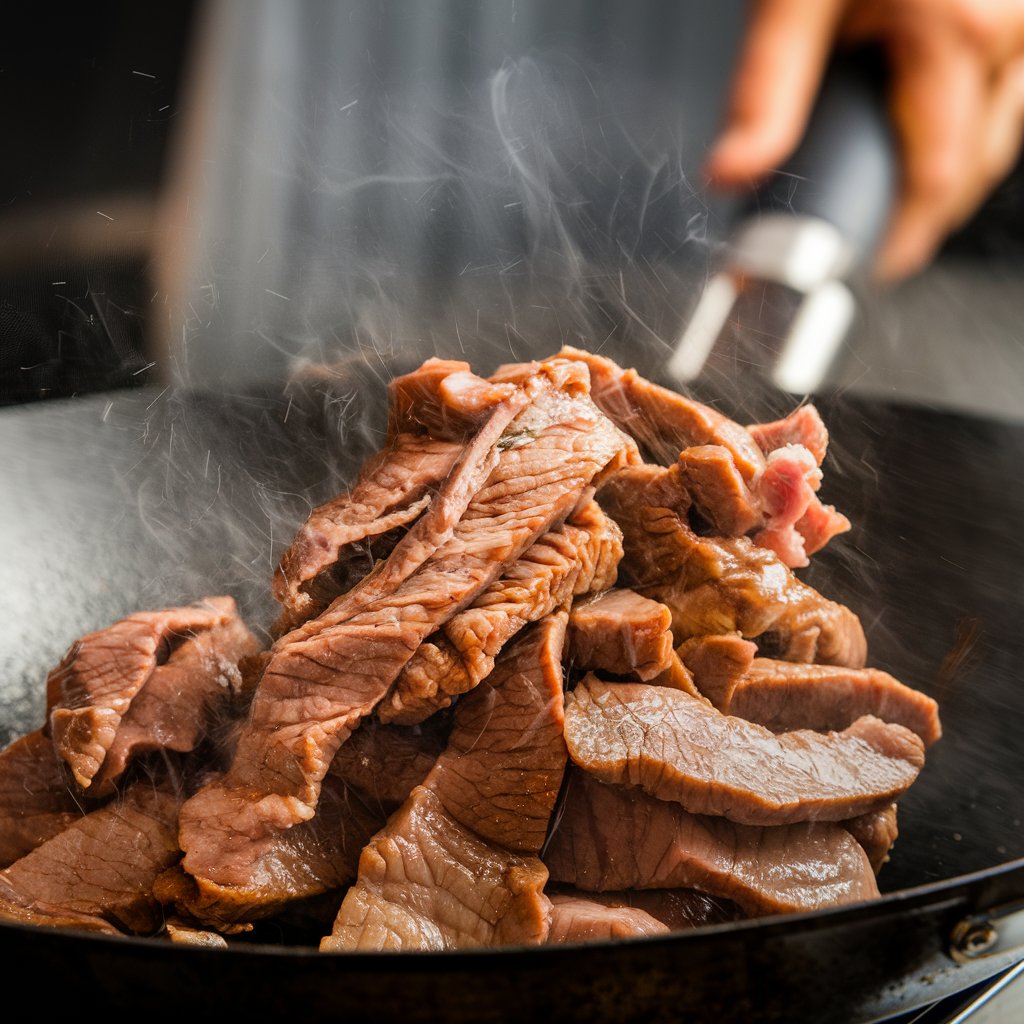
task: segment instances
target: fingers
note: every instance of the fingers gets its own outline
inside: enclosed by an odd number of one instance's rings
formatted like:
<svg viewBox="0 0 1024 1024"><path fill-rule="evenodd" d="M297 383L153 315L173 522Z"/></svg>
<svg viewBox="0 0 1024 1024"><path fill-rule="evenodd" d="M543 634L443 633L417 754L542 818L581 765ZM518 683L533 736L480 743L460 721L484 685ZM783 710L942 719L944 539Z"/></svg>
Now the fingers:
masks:
<svg viewBox="0 0 1024 1024"><path fill-rule="evenodd" d="M801 137L823 73L845 0L758 0L753 4L752 18L742 50L724 129L707 160L705 171L710 180L719 185L747 185L782 163L791 153Z"/></svg>
<svg viewBox="0 0 1024 1024"><path fill-rule="evenodd" d="M966 195L974 191L982 118L987 102L986 69L957 34L909 29L890 43L892 73L890 109L902 151L903 180L900 198L877 261L877 275L884 280L899 279L919 270L928 262L956 220Z"/></svg>

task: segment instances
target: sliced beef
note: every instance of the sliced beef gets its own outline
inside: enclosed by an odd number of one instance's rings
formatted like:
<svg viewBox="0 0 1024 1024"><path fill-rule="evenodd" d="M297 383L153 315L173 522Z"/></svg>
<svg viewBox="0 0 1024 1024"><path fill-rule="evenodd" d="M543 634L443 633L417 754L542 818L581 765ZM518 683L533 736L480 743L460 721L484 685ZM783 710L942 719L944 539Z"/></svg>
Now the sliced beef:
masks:
<svg viewBox="0 0 1024 1024"><path fill-rule="evenodd" d="M494 408L514 393L517 385L509 383L497 383L478 377L465 362L432 358L423 363L416 371L394 378L389 384L389 434L393 436L403 432L425 432L434 438L460 441L479 426Z"/></svg>
<svg viewBox="0 0 1024 1024"><path fill-rule="evenodd" d="M381 553L372 546L374 539L387 538L413 522L422 513L463 452L464 444L419 434L403 433L394 436L387 447L365 464L353 489L314 509L285 552L272 581L273 595L284 606L274 629L280 634L321 613L347 586L354 570L364 576L373 566L373 559Z"/></svg>
<svg viewBox="0 0 1024 1024"><path fill-rule="evenodd" d="M592 395L599 407L622 429L647 449L656 461L670 466L684 448L699 445L721 445L730 451L744 479L751 480L764 466L764 457L759 447L745 428L709 407L647 381L632 369L624 370L610 359L565 346L559 355L585 362L590 370Z"/></svg>
<svg viewBox="0 0 1024 1024"><path fill-rule="evenodd" d="M924 762L923 745L917 736L905 728L864 716L843 732L824 734L804 730L777 735L762 727L727 715L679 690L650 685L604 683L588 675L566 699L565 739L573 762L604 782L634 785L665 801L676 801L692 813L720 815L742 824L763 825L810 821L839 821L885 807L914 782Z"/></svg>
<svg viewBox="0 0 1024 1024"><path fill-rule="evenodd" d="M832 506L823 504L815 496L800 519L793 526L803 539L803 547L806 555L811 555L820 550L836 535L852 529L849 520Z"/></svg>
<svg viewBox="0 0 1024 1024"><path fill-rule="evenodd" d="M570 658L576 668L600 670L621 675L632 674L642 680L650 680L670 668L673 643L671 628L671 614L665 606L638 595L633 590L610 590L594 600L576 604L570 617Z"/></svg>
<svg viewBox="0 0 1024 1024"><path fill-rule="evenodd" d="M460 701L446 751L438 761L425 783L438 794L449 814L483 838L517 852L538 853L544 840L568 759L562 733L564 725L562 659L569 613L560 610L538 623L506 649L492 673L477 689Z"/></svg>
<svg viewBox="0 0 1024 1024"><path fill-rule="evenodd" d="M321 940L321 951L382 950L434 950L543 943L549 929L550 905L543 892L548 873L536 856L514 854L484 840L454 820L432 790L422 785L369 843L359 861L359 880L345 896L331 935Z"/></svg>
<svg viewBox="0 0 1024 1024"><path fill-rule="evenodd" d="M0 868L8 866L72 824L85 813L80 797L74 792L62 761L58 758L51 739L40 729L13 742L0 753Z"/></svg>
<svg viewBox="0 0 1024 1024"><path fill-rule="evenodd" d="M47 699L50 732L58 755L67 762L78 785L87 790L99 772L132 701L176 645L204 631L226 626L238 616L232 598L209 598L192 606L138 613L78 640L47 678Z"/></svg>
<svg viewBox="0 0 1024 1024"><path fill-rule="evenodd" d="M548 386L494 447L500 451L494 471L472 500L450 538L413 576L375 602L342 598L322 617L279 640L260 683L229 773L221 780L201 789L183 808L181 840L187 871L217 882L219 854L207 838L213 831L241 832L256 840L265 832L289 827L313 815L321 782L335 753L361 719L373 711L423 639L468 605L542 534L573 511L594 475L622 452L621 434L585 396L573 397Z"/></svg>
<svg viewBox="0 0 1024 1024"><path fill-rule="evenodd" d="M262 829L256 836L224 827L215 819L207 823L204 841L217 850L217 877L188 872L188 861L161 877L156 888L157 897L180 914L223 933L250 931L254 921L270 917L296 904L346 886L354 880L361 850L385 821L385 812L369 806L338 777L328 774L322 787L314 818L289 829Z"/></svg>
<svg viewBox="0 0 1024 1024"><path fill-rule="evenodd" d="M162 923L162 914L152 891L155 878L177 860L176 823L180 797L147 781L133 784L119 800L85 816L0 873L0 919L54 927L68 926L106 932L154 933Z"/></svg>
<svg viewBox="0 0 1024 1024"><path fill-rule="evenodd" d="M695 508L715 532L729 536L742 536L764 525L764 514L757 497L751 490L739 469L731 452L722 445L702 445L686 448L680 452L677 465L681 483L686 490Z"/></svg>
<svg viewBox="0 0 1024 1024"><path fill-rule="evenodd" d="M884 671L873 669L851 669L837 666L800 664L757 657L731 686L703 691L722 712L761 724L775 732L785 732L795 729L842 730L866 714L902 725L915 732L928 746L942 736L937 703L919 691L906 686Z"/></svg>
<svg viewBox="0 0 1024 1024"><path fill-rule="evenodd" d="M131 761L143 754L154 751L191 752L231 714L242 687L242 677L238 662L257 653L260 644L237 615L231 598L214 599L230 614L225 622L184 640L173 650L166 663L156 667L125 713L116 731L106 757L93 780L91 790L98 794L110 793Z"/></svg>
<svg viewBox="0 0 1024 1024"><path fill-rule="evenodd" d="M868 857L873 870L877 874L889 858L889 854L898 837L897 806L894 802L889 806L880 810L867 813L841 823L860 844Z"/></svg>
<svg viewBox="0 0 1024 1024"><path fill-rule="evenodd" d="M752 916L813 910L877 897L878 891L873 871L859 843L839 824L816 822L761 828L737 824L726 819L691 814L675 803L658 800L634 789L605 785L577 770L571 774L560 816L544 855L552 880L567 883L587 892L688 887L731 901Z"/></svg>
<svg viewBox="0 0 1024 1024"><path fill-rule="evenodd" d="M828 600L795 577L773 552L753 544L749 538L699 537L674 509L648 504L643 495L637 499L636 469L631 468L615 472L597 492L601 505L623 530L624 568L644 595L666 604L672 611L674 632L677 642L700 635L737 632L750 639L769 634L785 660L862 667L866 657L866 640L858 618L848 608Z"/></svg>
<svg viewBox="0 0 1024 1024"><path fill-rule="evenodd" d="M553 903L552 936L560 926L558 919L558 900L574 899L591 903L608 909L641 911L670 931L688 930L693 928L743 919L746 915L732 901L712 896L694 889L640 889L584 893L570 886L549 886L548 893Z"/></svg>
<svg viewBox="0 0 1024 1024"><path fill-rule="evenodd" d="M331 763L328 776L336 778L352 789L369 808L388 814L397 809L406 799L414 787L423 781L446 746L448 732L435 719L420 726L406 727L394 725L383 725L372 719L366 719L341 747Z"/></svg>
<svg viewBox="0 0 1024 1024"><path fill-rule="evenodd" d="M683 691L698 699L705 700L695 685L692 673L680 658L677 652L673 650L669 657L669 665L664 671L649 681L654 685L663 686Z"/></svg>
<svg viewBox="0 0 1024 1024"><path fill-rule="evenodd" d="M729 900L692 889L640 889L617 893L598 894L598 899L610 898L646 911L673 931L685 930L702 926L740 920L746 916L736 904Z"/></svg>
<svg viewBox="0 0 1024 1024"><path fill-rule="evenodd" d="M456 695L467 692L489 674L503 645L527 624L542 618L574 595L607 588L614 582L622 549L619 529L590 499L561 526L540 538L464 611L457 614L415 652L377 712L382 721L411 724L424 720L438 709L449 706Z"/></svg>
<svg viewBox="0 0 1024 1024"><path fill-rule="evenodd" d="M561 659L568 615L562 610L531 627L504 651L490 677L458 703L449 745L425 781L366 848L360 860L358 880L346 896L324 949L437 949L543 941L547 934L550 909L542 890L548 875L538 859L568 760L562 735L563 713Z"/></svg>
<svg viewBox="0 0 1024 1024"><path fill-rule="evenodd" d="M669 931L668 927L643 910L626 905L613 905L580 895L552 894L551 899L551 924L547 940L548 944L594 941L604 941L663 934Z"/></svg>
<svg viewBox="0 0 1024 1024"><path fill-rule="evenodd" d="M690 672L697 690L721 711L728 714L728 700L737 683L749 669L757 653L757 645L736 633L723 634L694 637L680 645L677 654Z"/></svg>

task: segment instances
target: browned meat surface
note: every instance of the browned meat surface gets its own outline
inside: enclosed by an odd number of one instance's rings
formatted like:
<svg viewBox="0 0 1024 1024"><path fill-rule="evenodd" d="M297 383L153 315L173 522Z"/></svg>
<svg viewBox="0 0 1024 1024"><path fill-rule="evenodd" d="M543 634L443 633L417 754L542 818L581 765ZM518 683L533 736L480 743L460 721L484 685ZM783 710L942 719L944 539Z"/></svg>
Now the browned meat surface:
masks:
<svg viewBox="0 0 1024 1024"><path fill-rule="evenodd" d="M373 711L418 646L432 632L468 604L543 533L574 510L594 475L622 453L621 433L583 396L573 398L549 386L540 388L536 399L495 447L500 452L495 469L468 506L452 537L419 570L393 591L373 602L338 600L325 615L279 640L257 691L230 770L224 778L200 790L183 808L181 840L187 871L218 883L220 855L210 835L238 832L257 840L267 831L289 827L313 815L321 781L337 749L361 719Z"/></svg>
<svg viewBox="0 0 1024 1024"><path fill-rule="evenodd" d="M384 822L385 812L368 806L335 775L326 776L314 817L290 829L265 829L254 836L242 832L218 828L219 822L211 821L204 841L217 848L217 877L190 874L179 867L160 879L156 893L162 903L174 906L179 913L224 933L250 930L253 921L272 916L287 907L349 884L355 879L358 860L363 847Z"/></svg>
<svg viewBox="0 0 1024 1024"><path fill-rule="evenodd" d="M213 599L211 603L220 602L231 615L224 623L184 640L171 654L166 663L156 667L125 713L100 769L94 777L91 790L98 794L110 793L128 765L135 757L151 751L164 750L188 754L231 713L242 684L239 661L258 652L259 643L237 615L232 599Z"/></svg>
<svg viewBox="0 0 1024 1024"><path fill-rule="evenodd" d="M740 825L725 819L690 814L677 804L659 800L633 789L605 785L576 770L572 772L563 807L543 857L553 881L564 882L589 892L688 887L735 902L750 916L811 910L877 897L878 891L873 871L861 847L845 828L834 823L816 822L762 828Z"/></svg>
<svg viewBox="0 0 1024 1024"><path fill-rule="evenodd" d="M47 701L50 731L58 754L70 767L75 780L84 789L88 789L104 762L122 720L134 698L177 644L203 631L229 624L237 614L231 598L209 598L192 606L137 613L77 641L47 679Z"/></svg>
<svg viewBox="0 0 1024 1024"><path fill-rule="evenodd" d="M545 378L539 377L530 381L492 411L480 429L461 449L447 476L430 501L425 510L389 552L386 559L317 617L306 619L279 640L293 644L319 634L327 623L337 622L390 595L423 566L425 562L452 538L469 505L494 474L505 480L500 469L503 453L513 445L523 416L529 420L544 419L544 412L529 418L531 401L539 397L546 399L539 404L550 413L543 425L551 427L552 388L545 388Z"/></svg>
<svg viewBox="0 0 1024 1024"><path fill-rule="evenodd" d="M322 951L375 950L437 950L544 942L549 928L550 904L542 892L548 873L537 857L516 855L484 840L452 819L432 790L422 785L369 843L359 861L359 879L345 897L331 933L320 942Z"/></svg>
<svg viewBox="0 0 1024 1024"><path fill-rule="evenodd" d="M625 905L612 905L579 895L553 894L551 898L551 924L547 940L549 944L600 940L604 941L668 933L668 927L643 910Z"/></svg>
<svg viewBox="0 0 1024 1024"><path fill-rule="evenodd" d="M50 738L39 730L14 741L0 753L0 868L8 866L69 826L85 813L80 800L73 792Z"/></svg>
<svg viewBox="0 0 1024 1024"><path fill-rule="evenodd" d="M923 743L907 729L865 716L841 733L823 734L804 730L777 735L756 724L722 714L708 704L676 689L642 684L604 684L590 674L566 697L565 738L572 761L602 781L637 786L662 800L678 802L692 813L720 815L742 824L765 825L817 820L838 821L887 806L915 780L924 762Z"/></svg>
<svg viewBox="0 0 1024 1024"><path fill-rule="evenodd" d="M677 652L673 651L670 655L668 667L661 673L649 681L654 685L663 686L683 691L698 699L705 700L696 687L691 672L681 660Z"/></svg>
<svg viewBox="0 0 1024 1024"><path fill-rule="evenodd" d="M860 844L868 857L873 870L877 874L889 858L889 854L899 834L897 818L897 806L894 802L888 807L853 818L842 823Z"/></svg>
<svg viewBox="0 0 1024 1024"><path fill-rule="evenodd" d="M712 409L645 380L632 369L624 370L610 359L566 346L559 355L585 362L590 369L592 394L596 403L617 425L649 451L656 461L670 466L684 448L701 445L721 445L730 451L745 479L752 479L764 465L763 453L745 428Z"/></svg>
<svg viewBox="0 0 1024 1024"><path fill-rule="evenodd" d="M452 817L487 840L517 852L538 853L544 840L568 759L562 730L564 724L562 660L568 614L559 610L532 627L505 650L493 672L475 691L460 701L447 748L426 780Z"/></svg>
<svg viewBox="0 0 1024 1024"><path fill-rule="evenodd" d="M859 620L847 607L828 600L795 577L775 554L745 538L698 537L676 511L638 501L632 468L615 472L598 492L599 503L623 530L624 566L643 593L671 608L676 641L707 634L738 632L751 639L770 634L786 660L862 667L866 658L866 640Z"/></svg>
<svg viewBox="0 0 1024 1024"><path fill-rule="evenodd" d="M389 445L365 464L353 489L314 509L282 557L272 582L273 595L284 607L275 629L281 633L320 613L347 587L350 566L362 576L373 567L371 542L413 522L430 503L433 492L441 485L464 450L463 444L405 432L393 437Z"/></svg>
<svg viewBox="0 0 1024 1024"><path fill-rule="evenodd" d="M494 383L477 376L466 362L432 358L410 373L394 378L389 385L389 436L408 431L425 432L438 439L461 440L480 425L493 408L509 397L515 390L515 384Z"/></svg>
<svg viewBox="0 0 1024 1024"><path fill-rule="evenodd" d="M728 536L742 536L761 526L765 518L757 497L751 490L738 468L731 452L722 445L701 445L687 448L680 452L678 462L680 478L696 509L715 532Z"/></svg>
<svg viewBox="0 0 1024 1024"><path fill-rule="evenodd" d="M612 590L595 599L574 606L570 620L570 659L577 668L600 670L622 675L635 674L640 680L650 680L670 668L673 643L671 628L671 614L665 606L641 596L630 590Z"/></svg>
<svg viewBox="0 0 1024 1024"><path fill-rule="evenodd" d="M549 887L548 892L553 908L550 942L559 926L559 901L575 900L584 901L606 909L639 911L670 931L677 931L743 919L747 915L733 902L692 889L639 889L584 893L570 886L555 885ZM599 929L603 923L599 917L596 924ZM594 937L602 937L597 932Z"/></svg>
<svg viewBox="0 0 1024 1024"><path fill-rule="evenodd" d="M505 650L490 677L458 704L449 745L425 781L367 847L359 863L359 877L342 904L324 949L459 948L503 942L542 942L547 934L549 906L542 892L547 873L536 856L543 844L567 761L562 733L563 715L561 659L568 615L562 610L534 625ZM474 874L481 878L478 889L470 887Z"/></svg>
<svg viewBox="0 0 1024 1024"><path fill-rule="evenodd" d="M842 730L866 714L904 726L919 735L927 747L942 736L937 703L921 692L906 686L887 673L876 669L851 669L837 666L801 664L757 657L731 686L703 691L721 711L765 726L777 733L795 729Z"/></svg>
<svg viewBox="0 0 1024 1024"><path fill-rule="evenodd" d="M341 747L331 763L328 776L339 779L352 789L369 808L389 814L403 803L414 787L423 781L446 746L445 731L433 721L414 727L384 725L367 718Z"/></svg>
<svg viewBox="0 0 1024 1024"><path fill-rule="evenodd" d="M729 698L737 683L750 667L757 653L756 643L743 639L738 633L721 634L695 637L683 642L676 653L690 672L697 690L721 711L731 713L728 709Z"/></svg>
<svg viewBox="0 0 1024 1024"><path fill-rule="evenodd" d="M133 784L119 800L85 816L0 873L0 919L55 927L70 926L100 931L151 934L162 924L162 914L152 892L155 878L177 860L176 825L179 797L146 781Z"/></svg>
<svg viewBox="0 0 1024 1024"><path fill-rule="evenodd" d="M621 553L620 530L590 499L561 526L540 538L464 611L457 614L415 652L377 712L382 721L410 724L422 721L439 709L450 705L456 695L467 692L489 674L503 645L527 624L544 616L576 594L605 589L614 582Z"/></svg>

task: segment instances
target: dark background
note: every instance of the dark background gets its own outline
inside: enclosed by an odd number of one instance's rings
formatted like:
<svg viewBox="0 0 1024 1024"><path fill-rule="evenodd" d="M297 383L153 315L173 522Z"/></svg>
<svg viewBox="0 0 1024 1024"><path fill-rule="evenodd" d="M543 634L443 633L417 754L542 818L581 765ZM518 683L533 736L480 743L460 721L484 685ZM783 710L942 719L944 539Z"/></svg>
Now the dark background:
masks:
<svg viewBox="0 0 1024 1024"><path fill-rule="evenodd" d="M183 86L203 8L195 2L153 4L111 2L96 4L14 5L5 12L5 30L0 46L0 116L4 155L0 165L0 405L146 383L153 377L147 327L154 291L151 269L154 218L178 124ZM1024 177L1019 166L965 229L950 239L940 260L1013 269L1024 262ZM603 60L611 51L607 32L612 4L595 0L577 12L578 38L552 13L547 38ZM387 40L388 19L405 5L379 2L380 40ZM641 4L649 24L658 25L647 7L678 15L678 5ZM729 67L731 53L711 54L710 63ZM659 35L653 31L648 45L656 47Z"/></svg>

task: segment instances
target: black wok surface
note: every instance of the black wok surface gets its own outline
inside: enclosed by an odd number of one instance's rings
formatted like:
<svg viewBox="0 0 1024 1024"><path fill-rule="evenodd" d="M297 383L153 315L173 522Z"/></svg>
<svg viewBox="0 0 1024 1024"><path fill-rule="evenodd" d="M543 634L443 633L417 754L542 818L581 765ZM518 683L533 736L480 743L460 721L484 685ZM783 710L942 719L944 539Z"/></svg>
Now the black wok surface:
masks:
<svg viewBox="0 0 1024 1024"><path fill-rule="evenodd" d="M836 911L723 926L664 939L575 948L466 954L328 956L264 945L219 952L168 946L158 940L120 940L0 926L0 949L8 969L60 977L69 1005L87 995L118 1008L157 1001L166 1009L313 1011L348 1020L502 1020L523 1015L560 1020L872 1020L958 991L1012 961L1014 954L959 967L947 955L948 931L965 913L1024 896L1023 681L1024 550L1018 527L1024 517L1024 427L910 407L841 398L818 403L834 437L823 495L851 516L855 529L819 556L804 578L861 614L869 637L869 661L939 699L945 733L901 806L901 836L880 878L883 901ZM277 559L311 505L330 495L375 446L387 370L361 363L283 394L214 395L145 389L0 411L0 532L5 550L0 605L0 742L41 724L45 673L76 637L142 607L156 607L215 593L232 593L257 632L274 617L267 585ZM351 418L369 399L371 415Z"/></svg>

